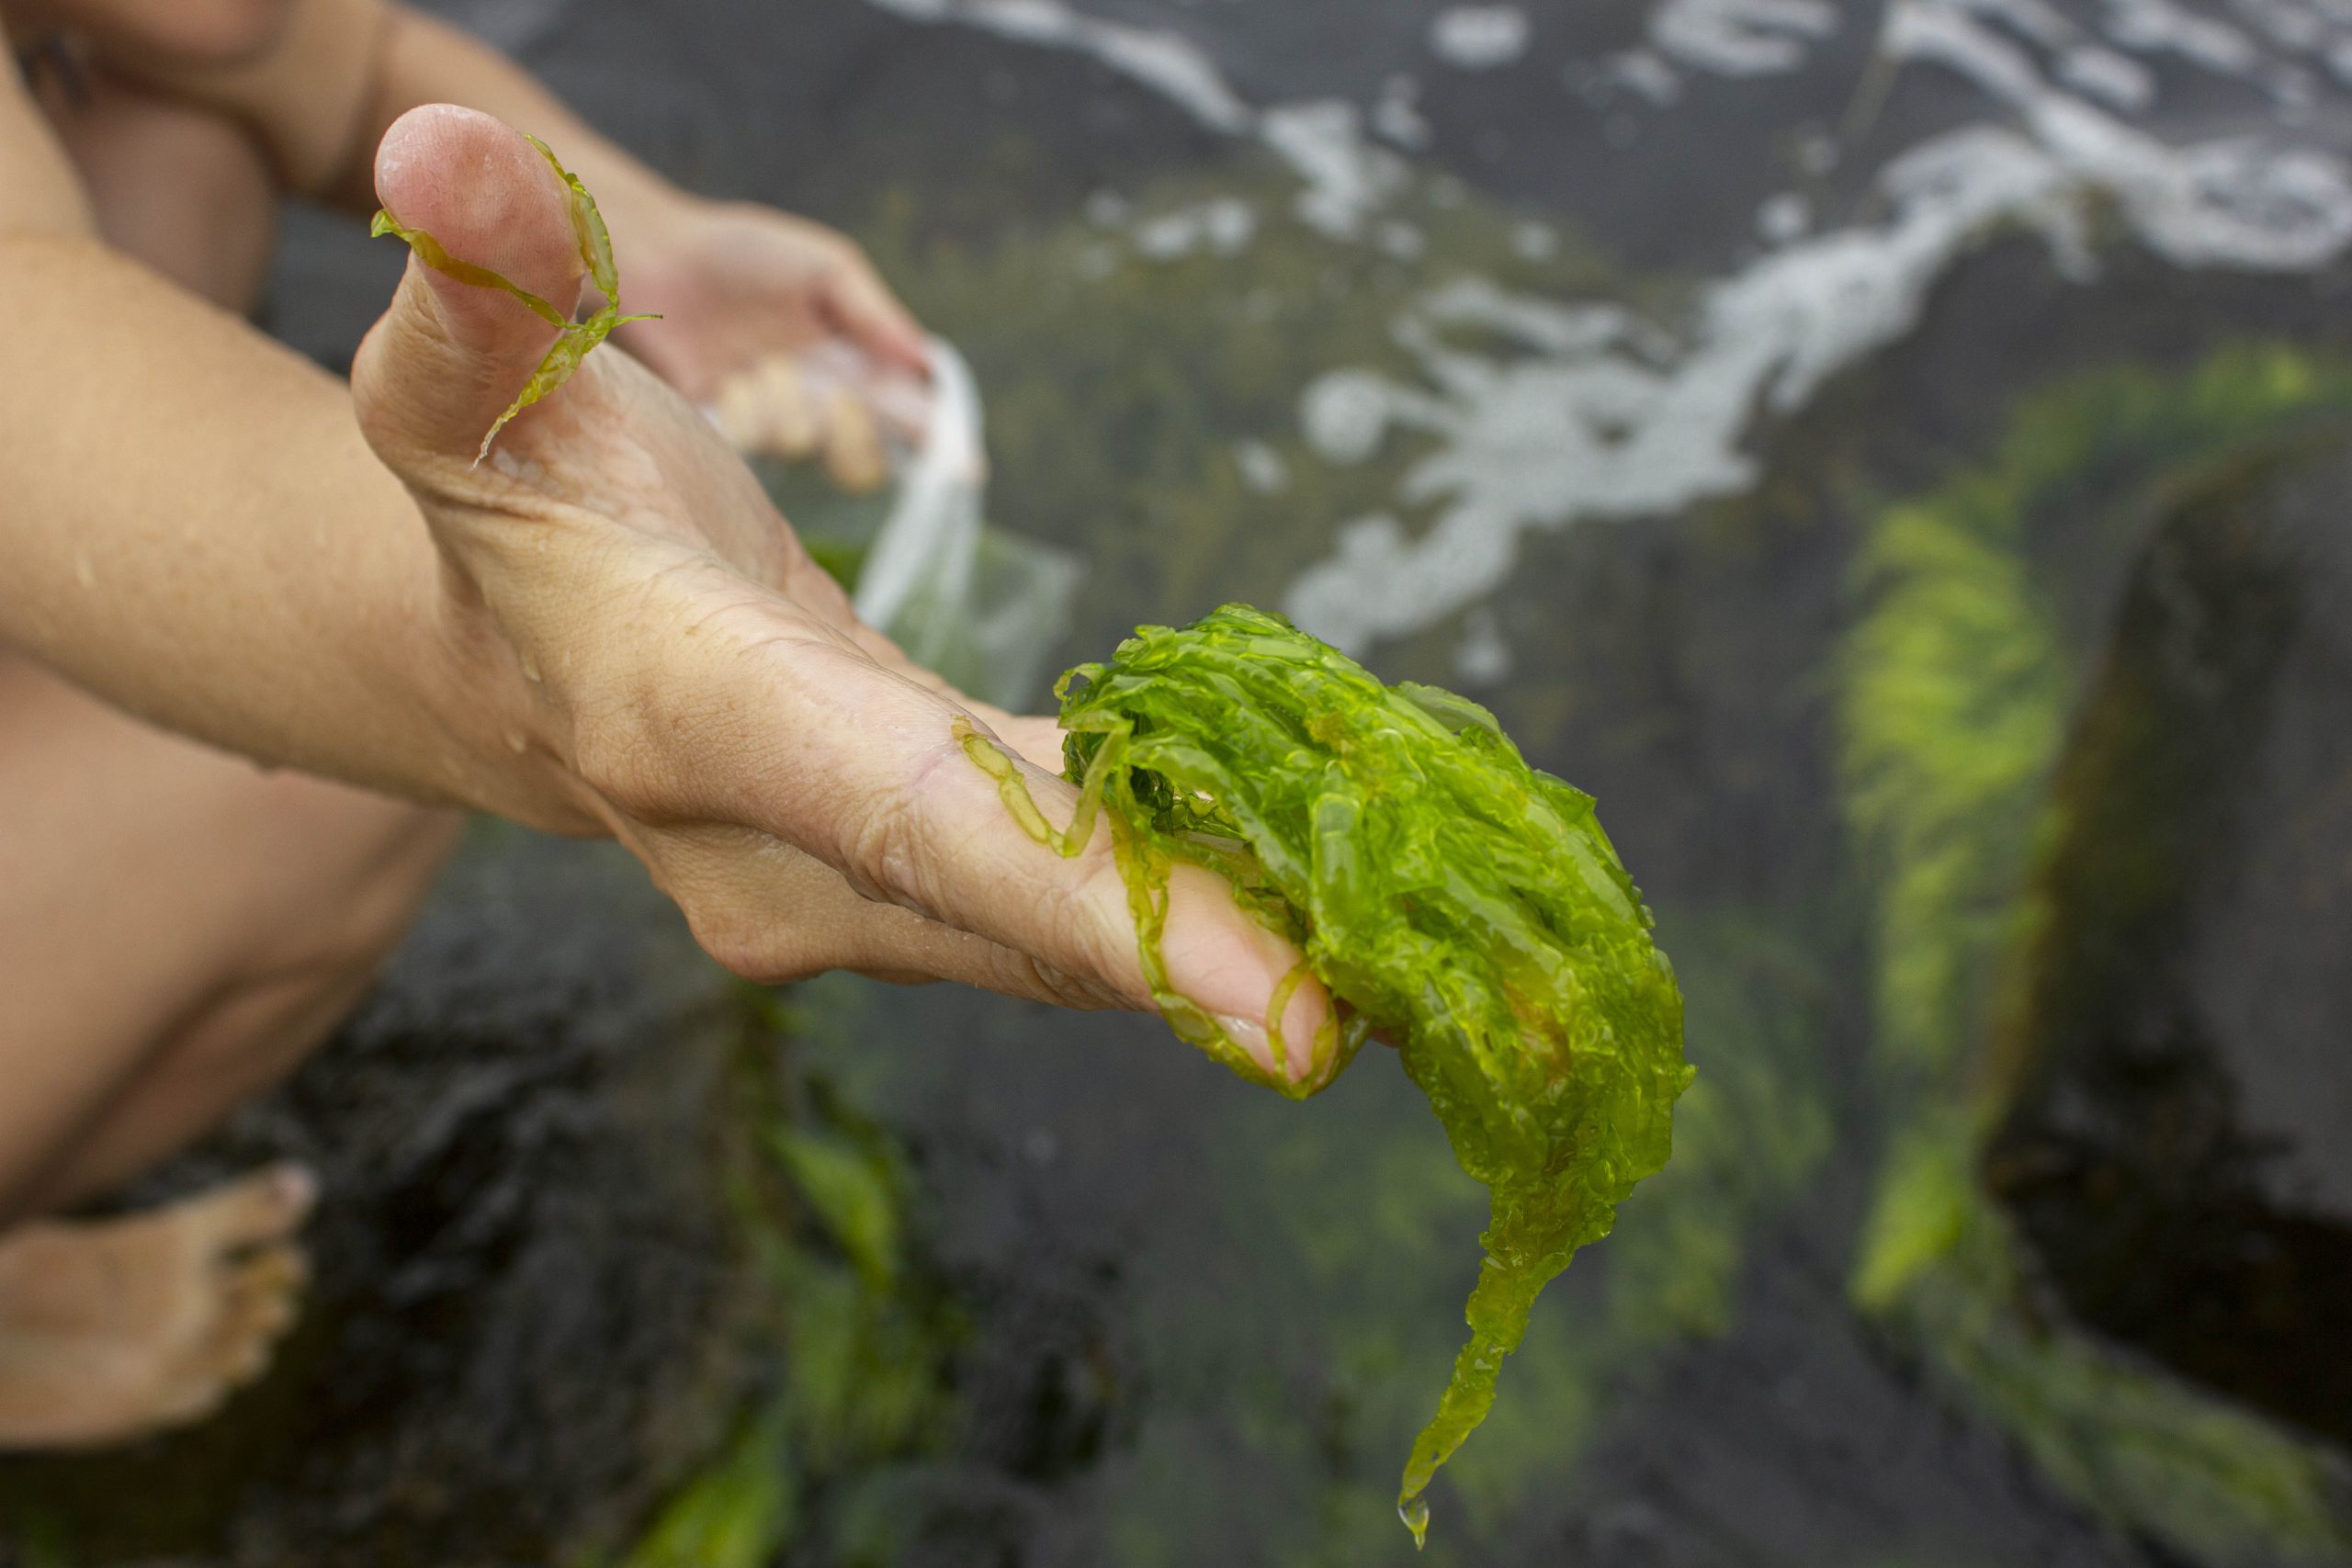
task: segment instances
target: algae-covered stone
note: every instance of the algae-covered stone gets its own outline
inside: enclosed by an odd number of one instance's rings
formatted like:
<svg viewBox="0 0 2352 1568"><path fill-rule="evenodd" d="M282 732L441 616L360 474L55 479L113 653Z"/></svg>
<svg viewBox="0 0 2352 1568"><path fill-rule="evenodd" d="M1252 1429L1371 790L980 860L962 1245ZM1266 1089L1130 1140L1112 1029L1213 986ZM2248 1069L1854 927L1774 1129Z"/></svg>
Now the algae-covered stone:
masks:
<svg viewBox="0 0 2352 1568"><path fill-rule="evenodd" d="M1871 602L1843 661L1849 817L1877 875L1879 1063L1889 1136L1849 1284L1856 1305L1917 1351L1933 1384L1990 1417L2085 1514L2202 1563L2340 1562L2352 1547L2352 1491L2340 1453L2261 1410L2278 1371L2214 1392L2161 1372L2163 1345L2119 1347L2084 1288L2120 1256L2136 1289L2158 1292L2163 1328L2205 1326L2226 1292L2172 1272L2192 1214L2165 1213L2166 1253L2129 1227L2131 1161L2157 1147L2163 1180L2200 1201L2234 1193L2181 1144L2214 1103L2185 1117L2132 1049L2179 994L2192 965L2159 940L2198 918L2184 856L2230 852L2207 808L2250 774L2248 729L2278 640L2292 634L2278 584L2323 581L2321 551L2276 552L2224 498L2288 453L2339 438L2352 379L2335 360L2262 345L2219 352L2188 376L2122 367L2054 387L2022 408L1992 462L1885 514L1860 557ZM2260 1358L2312 1337L2274 1320L2267 1344L2239 1327L2211 1339ZM2251 1259L2268 1242L2238 1209L2222 1250ZM2095 1174L2098 1208L2069 1211L2066 1187ZM2134 1130L2110 1148L2085 1134L2120 1115ZM2324 1371L2291 1390L2304 1407L2326 1400ZM2234 638L2236 670L2205 649ZM2298 852L2308 858L2310 826L2298 813Z"/></svg>

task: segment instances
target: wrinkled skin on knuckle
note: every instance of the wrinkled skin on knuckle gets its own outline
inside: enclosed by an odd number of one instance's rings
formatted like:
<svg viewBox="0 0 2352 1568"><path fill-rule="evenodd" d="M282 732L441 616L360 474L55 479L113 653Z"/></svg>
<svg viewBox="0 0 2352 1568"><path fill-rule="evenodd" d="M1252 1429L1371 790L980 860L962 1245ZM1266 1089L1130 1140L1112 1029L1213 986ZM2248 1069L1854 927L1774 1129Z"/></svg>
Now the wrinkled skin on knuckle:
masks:
<svg viewBox="0 0 2352 1568"><path fill-rule="evenodd" d="M575 720L571 745L573 767L582 781L599 797L631 820L659 827L679 819L682 804L664 755L652 734L636 717L602 710Z"/></svg>
<svg viewBox="0 0 2352 1568"><path fill-rule="evenodd" d="M921 782L904 791L877 791L847 805L848 818L839 833L840 857L837 868L859 897L935 919L932 859L920 796Z"/></svg>
<svg viewBox="0 0 2352 1568"><path fill-rule="evenodd" d="M1108 827L1098 823L1095 840L1074 863L1073 874L1063 880L1046 914L1058 944L1057 951L1081 956L1088 968L1084 974L1056 970L1065 987L1101 999L1091 1005L1139 1011L1156 1010L1143 976L1133 926L1124 920L1107 924L1097 912L1104 908L1125 908L1127 893L1107 842Z"/></svg>
<svg viewBox="0 0 2352 1568"><path fill-rule="evenodd" d="M942 721L938 740L923 745L904 761L898 783L864 782L830 791L816 805L830 820L827 834L832 852L825 856L860 897L938 920L944 902L942 882L955 848L940 840L940 825L933 820L930 798L948 769L970 765Z"/></svg>
<svg viewBox="0 0 2352 1568"><path fill-rule="evenodd" d="M1033 983L1026 994L1037 995L1056 1005L1076 1010L1142 1010L1136 1002L1099 980L1072 973L1027 954L1007 953Z"/></svg>

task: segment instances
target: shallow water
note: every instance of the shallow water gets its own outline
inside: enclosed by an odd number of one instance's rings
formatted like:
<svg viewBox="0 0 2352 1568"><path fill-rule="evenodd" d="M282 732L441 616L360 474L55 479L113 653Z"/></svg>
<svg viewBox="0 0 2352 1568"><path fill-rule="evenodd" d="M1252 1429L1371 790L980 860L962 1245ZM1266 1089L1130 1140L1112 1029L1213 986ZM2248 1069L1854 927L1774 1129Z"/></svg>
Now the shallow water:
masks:
<svg viewBox="0 0 2352 1568"><path fill-rule="evenodd" d="M993 519L1089 562L1060 666L1233 598L1286 609L1392 678L1456 685L1493 707L1535 761L1592 792L1685 982L1697 1082L1678 1119L1677 1158L1545 1297L1492 1417L1436 1489L1430 1563L1977 1565L2352 1562L2338 1312L2352 1258L2346 897L2344 431L2351 426L2352 18L2324 0L1935 0L1450 6L1410 0L814 0L777 6L485 0L458 6L688 183L816 210L858 233L925 320L967 349L989 400ZM1482 1206L1416 1094L1384 1057L1304 1107L1250 1090L1144 1021L831 979L792 996L791 1100L815 1123L779 1145L808 1240L785 1262L783 1394L712 1393L705 1424L746 1421L698 1488L677 1463L672 1515L638 1561L1067 1564L1406 1562L1393 1476L1457 1345ZM298 225L273 321L332 362L378 306L398 258ZM746 1555L677 1545L723 1517Z"/></svg>
<svg viewBox="0 0 2352 1568"><path fill-rule="evenodd" d="M1594 793L1691 989L1692 1091L1671 1168L1548 1299L1496 1414L1440 1497L1432 1554L1457 1562L2256 1562L2352 1558L2324 1331L2349 1219L2328 1151L2352 1101L2324 1044L2347 999L2331 977L2261 957L2311 919L2279 877L2249 887L2232 867L2327 839L2340 697L2273 704L2281 660L2330 667L2324 526L2274 516L2333 485L2341 253L2352 233L2340 24L2298 7L1965 4L1479 7L934 5L892 0L868 42L800 75L851 122L817 188L846 217L888 189L865 231L921 309L969 349L990 394L998 519L1081 552L1093 567L1065 660L1232 596L1281 606L1396 677L1456 683L1494 705L1535 757ZM1021 1375L964 1390L965 1427L900 1518L946 1561L976 1560L965 1489L1001 1495L997 1551L1019 1562L1403 1562L1380 1483L1441 1378L1476 1205L1427 1116L1381 1060L1303 1111L1257 1102L1140 1023L836 984L820 989L856 1021L817 1047L916 1151L926 1245L980 1304L971 1357ZM2116 716L2151 595L2184 624L2187 705ZM2152 893L2186 947L2083 958L2150 862L2196 857ZM2190 780L2135 812L2082 760L2109 726ZM2195 1083L2165 1100L2198 1134L2133 1132L2152 1061ZM2256 785L2208 715L2257 712L2277 760ZM2158 964L2196 964L2237 1013L2195 997L2150 1022ZM889 141L946 122L967 144L909 156ZM2165 541L2219 527L2245 537L2173 558ZM2134 1281L2187 1214L2161 1289Z"/></svg>

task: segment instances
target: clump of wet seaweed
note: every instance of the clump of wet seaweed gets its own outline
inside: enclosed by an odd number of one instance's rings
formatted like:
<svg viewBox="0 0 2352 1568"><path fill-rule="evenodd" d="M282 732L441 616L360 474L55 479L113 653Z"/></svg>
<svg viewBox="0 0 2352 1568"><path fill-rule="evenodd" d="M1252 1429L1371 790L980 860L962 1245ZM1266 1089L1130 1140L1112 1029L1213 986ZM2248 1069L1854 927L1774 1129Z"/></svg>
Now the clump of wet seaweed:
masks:
<svg viewBox="0 0 2352 1568"><path fill-rule="evenodd" d="M1426 1534L1428 1483L1491 1406L1501 1362L1523 1337L1535 1296L1582 1246L1609 1233L1618 1202L1669 1156L1672 1105L1692 1076L1682 1056L1681 998L1642 902L1582 792L1528 765L1487 709L1437 687L1385 684L1353 661L1270 614L1229 604L1187 628L1142 627L1105 663L1079 666L1058 683L1068 777L1081 787L1077 816L1059 832L1046 822L1011 761L977 731L959 730L972 759L998 779L1009 809L1038 840L1075 855L1103 814L1138 928L1143 967L1164 1015L1179 1034L1245 1077L1302 1099L1314 1086L1270 1077L1170 980L1161 953L1170 867L1182 860L1217 872L1246 913L1299 946L1306 958L1269 1010L1279 1021L1290 990L1312 971L1339 1004L1317 1055L1346 1059L1374 1029L1396 1039L1405 1069L1444 1124L1457 1161L1491 1193L1484 1266L1465 1313L1473 1334L1408 1462L1397 1505L1418 1542Z"/></svg>

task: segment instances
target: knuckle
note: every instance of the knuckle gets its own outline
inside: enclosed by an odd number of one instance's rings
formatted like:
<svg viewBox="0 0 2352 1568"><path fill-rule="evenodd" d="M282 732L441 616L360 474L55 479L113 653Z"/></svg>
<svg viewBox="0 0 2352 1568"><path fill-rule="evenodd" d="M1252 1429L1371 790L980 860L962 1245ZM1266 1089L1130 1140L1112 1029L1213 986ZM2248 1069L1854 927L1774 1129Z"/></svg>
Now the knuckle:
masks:
<svg viewBox="0 0 2352 1568"><path fill-rule="evenodd" d="M1083 859L1084 874L1071 880L1053 905L1051 914L1063 942L1058 951L1082 956L1086 972L1065 974L1065 983L1098 998L1092 1005L1149 1011L1155 1005L1143 973L1138 938L1131 919L1106 920L1105 910L1132 910L1126 883L1106 844L1090 846Z"/></svg>
<svg viewBox="0 0 2352 1568"><path fill-rule="evenodd" d="M593 714L580 717L572 727L571 752L573 768L597 795L627 809L636 796L644 794L648 770L643 739L632 726Z"/></svg>
<svg viewBox="0 0 2352 1568"><path fill-rule="evenodd" d="M1006 984L991 987L1015 994L1035 996L1072 1010L1130 1010L1130 1004L1094 978L1079 975L1025 954L1001 949Z"/></svg>
<svg viewBox="0 0 2352 1568"><path fill-rule="evenodd" d="M592 792L631 820L658 825L680 819L684 807L676 771L645 719L642 705L620 705L575 718L571 747L572 768Z"/></svg>
<svg viewBox="0 0 2352 1568"><path fill-rule="evenodd" d="M1058 1000L1057 993L1046 976L1046 967L1026 953L991 943L982 949L973 981L984 988L1002 995Z"/></svg>
<svg viewBox="0 0 2352 1568"><path fill-rule="evenodd" d="M938 754L925 760L905 788L872 792L849 805L841 834L839 869L857 895L871 901L892 905L932 919L938 918L931 835L923 801L926 784L940 764Z"/></svg>
<svg viewBox="0 0 2352 1568"><path fill-rule="evenodd" d="M842 873L854 890L865 898L928 914L928 902L922 895L922 874L916 811L903 797L883 796L864 804L844 835Z"/></svg>

